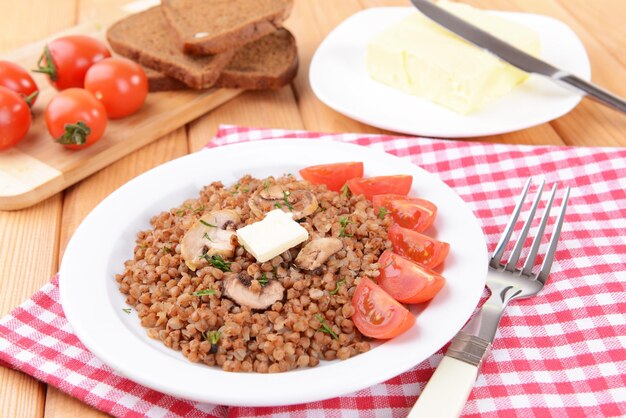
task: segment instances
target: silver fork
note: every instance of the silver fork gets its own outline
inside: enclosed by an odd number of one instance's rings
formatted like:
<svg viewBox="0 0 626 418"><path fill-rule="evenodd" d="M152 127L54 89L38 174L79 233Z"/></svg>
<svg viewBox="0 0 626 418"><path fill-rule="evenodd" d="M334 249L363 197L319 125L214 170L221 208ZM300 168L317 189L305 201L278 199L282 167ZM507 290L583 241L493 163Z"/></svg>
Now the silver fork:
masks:
<svg viewBox="0 0 626 418"><path fill-rule="evenodd" d="M570 191L568 186L565 191L562 202L551 236L547 252L538 272L533 271L557 189L557 184L553 186L536 233L523 266L518 266L525 243L542 196L545 180L540 184L530 210L507 262L503 264L502 259L513 232L531 184L530 178L526 183L516 206L490 260L486 284L491 293L490 297L476 314L454 338L441 362L408 416L412 418L432 418L458 417L461 413L474 384L482 362L487 356L495 336L498 325L508 303L513 300L535 296L544 287L552 266L564 218Z"/></svg>

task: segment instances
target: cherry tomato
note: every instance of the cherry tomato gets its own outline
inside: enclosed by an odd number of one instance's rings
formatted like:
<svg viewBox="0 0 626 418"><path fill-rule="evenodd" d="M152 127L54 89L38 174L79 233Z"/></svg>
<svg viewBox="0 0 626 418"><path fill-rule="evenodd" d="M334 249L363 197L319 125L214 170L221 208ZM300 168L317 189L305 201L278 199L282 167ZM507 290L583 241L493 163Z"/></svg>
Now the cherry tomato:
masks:
<svg viewBox="0 0 626 418"><path fill-rule="evenodd" d="M362 194L366 196L366 198L371 199L374 195L385 194L390 194L407 195L411 188L413 177L408 175L394 175L390 176L382 176L366 178L352 179L347 181L348 187L354 195Z"/></svg>
<svg viewBox="0 0 626 418"><path fill-rule="evenodd" d="M15 145L23 139L31 125L32 117L29 107L24 98L14 91L0 85L0 150L5 150Z"/></svg>
<svg viewBox="0 0 626 418"><path fill-rule="evenodd" d="M372 200L375 211L380 216L384 216L385 213L391 213L393 218L394 222L403 227L415 230L415 231L422 232L429 228L433 223L435 219L437 211L437 207L431 202L425 199L409 197L392 194L385 194L383 195L375 195Z"/></svg>
<svg viewBox="0 0 626 418"><path fill-rule="evenodd" d="M381 288L368 278L362 277L354 292L352 300L352 305L354 309L352 320L356 327L363 335L379 339L389 339L401 334L411 328L415 322L415 317L403 306L395 300Z"/></svg>
<svg viewBox="0 0 626 418"><path fill-rule="evenodd" d="M63 90L69 88L76 87L83 88L85 75L88 69L95 63L111 56L110 52L104 43L92 37L81 35L70 35L56 39L45 46L38 63L38 68L34 71L47 74L53 86L58 90Z"/></svg>
<svg viewBox="0 0 626 418"><path fill-rule="evenodd" d="M140 65L128 59L114 57L116 58L107 58L93 65L87 72L85 78L85 89L89 91L100 101L104 104L108 117L112 119L124 117L133 114L141 108L148 94L148 82L144 71Z"/></svg>
<svg viewBox="0 0 626 418"><path fill-rule="evenodd" d="M39 92L36 84L28 72L18 65L8 61L0 61L0 86L3 86L23 96L30 107L34 105Z"/></svg>
<svg viewBox="0 0 626 418"><path fill-rule="evenodd" d="M449 244L429 237L418 232L393 224L388 230L388 236L392 243L393 251L414 261L430 269L434 268L441 264L447 256L449 249Z"/></svg>
<svg viewBox="0 0 626 418"><path fill-rule="evenodd" d="M100 102L89 92L83 89L71 88L58 93L49 103L45 113L45 118L48 129L55 141L71 149L81 149L90 146L101 138L105 130L107 122L107 117L104 105Z"/></svg>
<svg viewBox="0 0 626 418"><path fill-rule="evenodd" d="M362 162L343 162L337 163L317 165L304 168L300 172L301 177L313 184L325 184L330 191L340 191L347 181L354 178L363 178L364 167Z"/></svg>
<svg viewBox="0 0 626 418"><path fill-rule="evenodd" d="M441 289L445 283L445 278L441 275L431 269L421 266L414 262L390 251L384 251L378 261L380 274L378 280L380 287L396 300L403 303L421 303L432 299Z"/></svg>

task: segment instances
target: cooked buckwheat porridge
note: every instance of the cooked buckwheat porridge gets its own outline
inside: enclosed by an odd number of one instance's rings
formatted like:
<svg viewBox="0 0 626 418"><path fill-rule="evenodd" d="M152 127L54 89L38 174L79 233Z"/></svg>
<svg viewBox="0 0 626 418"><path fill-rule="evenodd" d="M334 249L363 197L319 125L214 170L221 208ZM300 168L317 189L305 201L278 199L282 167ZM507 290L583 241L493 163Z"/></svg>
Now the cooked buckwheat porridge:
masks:
<svg viewBox="0 0 626 418"><path fill-rule="evenodd" d="M392 247L386 233L391 221L388 217L380 219L365 196L352 196L347 193L328 191L325 186L312 185L288 175L278 178L257 179L246 175L233 186L226 187L218 181L203 188L197 199L187 200L180 206L154 216L151 220L152 228L138 233L133 257L124 263L124 272L115 276L128 305L133 305L148 335L175 350L179 350L191 361L219 367L226 371L266 372L282 372L297 368L317 366L321 360L347 359L371 349L368 339L360 334L350 319L354 311L351 300L355 287L361 278L379 275L377 260L383 251ZM237 230L263 220L267 213L277 209L289 213L308 233L307 240L261 263L238 239Z"/></svg>

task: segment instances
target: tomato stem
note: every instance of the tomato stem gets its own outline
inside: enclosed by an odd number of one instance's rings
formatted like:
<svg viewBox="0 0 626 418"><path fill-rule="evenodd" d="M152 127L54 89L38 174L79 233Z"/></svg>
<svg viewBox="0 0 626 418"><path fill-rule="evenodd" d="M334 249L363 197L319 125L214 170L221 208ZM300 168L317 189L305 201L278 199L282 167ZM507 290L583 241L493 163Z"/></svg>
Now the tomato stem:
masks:
<svg viewBox="0 0 626 418"><path fill-rule="evenodd" d="M35 91L29 95L24 97L24 99L29 107L32 107L33 103L32 103L38 95L39 93L39 91L37 90Z"/></svg>
<svg viewBox="0 0 626 418"><path fill-rule="evenodd" d="M37 63L38 68L31 71L35 72L43 73L48 75L51 81L57 81L57 74L56 67L53 60L52 55L47 45L44 46L44 50ZM42 64L45 58L45 65Z"/></svg>
<svg viewBox="0 0 626 418"><path fill-rule="evenodd" d="M91 130L84 122L80 121L75 124L67 124L64 126L65 132L63 135L56 139L56 142L66 145L74 144L75 145L84 145L86 142L86 137L90 134Z"/></svg>

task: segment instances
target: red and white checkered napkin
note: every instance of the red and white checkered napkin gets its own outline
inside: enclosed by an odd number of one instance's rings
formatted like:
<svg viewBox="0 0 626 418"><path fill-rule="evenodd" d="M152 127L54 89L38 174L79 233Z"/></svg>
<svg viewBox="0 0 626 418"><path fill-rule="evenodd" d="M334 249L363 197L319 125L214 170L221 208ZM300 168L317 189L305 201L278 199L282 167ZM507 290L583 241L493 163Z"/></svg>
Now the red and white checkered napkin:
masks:
<svg viewBox="0 0 626 418"><path fill-rule="evenodd" d="M491 354L485 363L464 411L464 416L625 416L626 410L626 149L518 146L356 134L325 134L223 126L210 147L245 141L275 138L311 139L326 138L368 146L403 157L439 176L469 204L482 223L490 249L494 247L524 182L531 175L544 174L549 184L556 181L572 186L572 194L556 258L548 284L537 297L511 303L503 317ZM54 279L31 298L0 321L0 361L50 384L113 416L148 416L285 417L372 417L405 416L442 356L442 351L398 377L347 396L303 405L271 408L243 408L208 405L176 399L141 386L115 373L87 351L72 332L59 303L58 280Z"/></svg>

